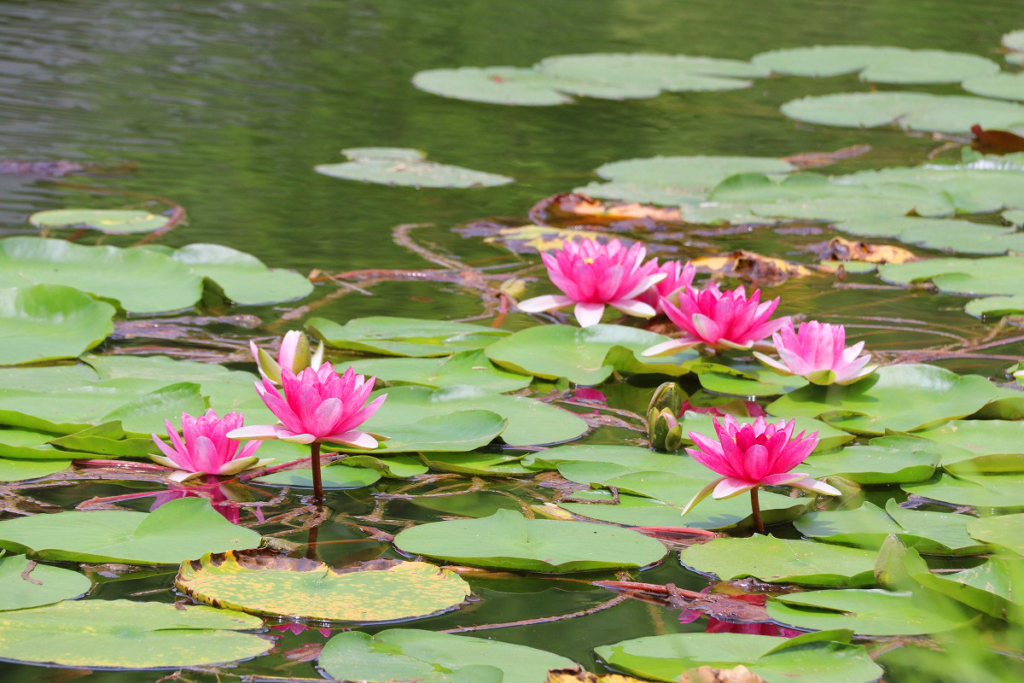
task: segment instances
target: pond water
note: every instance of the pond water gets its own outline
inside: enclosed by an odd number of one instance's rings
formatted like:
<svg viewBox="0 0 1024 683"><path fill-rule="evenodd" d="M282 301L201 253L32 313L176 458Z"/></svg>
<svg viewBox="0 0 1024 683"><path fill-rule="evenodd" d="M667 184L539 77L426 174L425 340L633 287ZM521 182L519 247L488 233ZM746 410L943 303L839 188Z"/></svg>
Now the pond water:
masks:
<svg viewBox="0 0 1024 683"><path fill-rule="evenodd" d="M542 198L595 181L594 168L611 161L660 155L732 155L777 157L870 144L869 152L827 167L828 174L923 163L944 140L891 128L863 129L802 125L780 114L779 105L797 97L869 89L855 77L760 79L752 88L621 101L581 98L566 107L505 107L438 97L415 89L409 81L418 70L464 66L528 66L551 55L596 52L679 53L745 60L764 50L820 44L889 45L968 52L996 59L1001 34L1024 25L1024 4L1014 0L966 3L955 0L760 0L756 3L727 0L538 0L360 1L80 1L0 1L0 124L5 158L96 165L111 171L52 178L0 174L0 236L36 233L25 221L32 212L70 207L125 208L142 196L164 197L187 210L188 219L160 240L171 247L206 241L244 250L274 267L333 273L363 269L420 269L433 266L392 239L393 226L417 223L416 239L477 268L516 262L505 250L450 230L480 219L525 225L530 208ZM1018 327L1000 327L962 312L963 298L920 290L836 285L796 278L767 291L783 298L779 312L844 323L874 351L894 354L948 344L995 342L972 356L934 355L935 363L954 370L998 377L1024 351ZM484 515L549 502L557 493L538 478L478 478L465 475L411 489L414 495L453 485L460 496L418 499L405 494L411 483L386 479L368 488L329 493L330 520L318 531L319 556L333 565L401 555L352 526L354 518L379 513L379 528L392 534L405 523ZM372 314L463 320L481 314L480 297L451 285L405 280L321 300L328 285L321 284L308 310L290 304L213 311L260 317L248 327L219 324L204 328L200 358L252 370L243 342L255 335L268 339L317 315L340 322ZM571 620L482 630L474 635L546 649L595 668L594 647L640 636L705 630L706 619L680 624L678 610L633 599ZM447 614L414 621L411 627L438 631L563 615L595 607L615 596L602 588L541 577L469 577L476 602ZM433 160L513 177L514 184L480 189L412 189L337 180L314 172L313 165L341 162L340 149L370 146L420 148ZM322 645L326 638L310 630L283 634L275 653L224 671L187 671L181 680L212 681L244 676L318 678L308 645ZM794 237L759 229L737 234L717 233L665 245L685 258L740 248L805 261L795 245L827 238L814 233ZM91 598L174 602L173 570L137 574L99 571ZM87 481L68 486L22 490L39 501L70 510L85 499L160 488L154 481ZM0 664L3 681L154 681L169 672L95 672ZM700 591L709 581L671 558L636 580ZM181 352L189 344L124 334L98 350ZM644 407L657 382L641 381L607 390L612 407ZM592 443L642 442L639 431L605 426L585 438ZM309 491L296 490L266 510L269 518ZM507 330L527 327L529 317L515 312L503 320ZM892 486L877 496L879 504L906 496ZM149 510L152 498L122 502L125 509ZM287 531L287 525L257 525L262 534ZM954 94L957 86L927 86L922 91ZM258 486L252 496L270 498L275 490ZM304 544L306 529L283 537ZM916 680L907 670L892 680ZM246 507L241 522L257 521ZM796 538L792 526L775 533Z"/></svg>

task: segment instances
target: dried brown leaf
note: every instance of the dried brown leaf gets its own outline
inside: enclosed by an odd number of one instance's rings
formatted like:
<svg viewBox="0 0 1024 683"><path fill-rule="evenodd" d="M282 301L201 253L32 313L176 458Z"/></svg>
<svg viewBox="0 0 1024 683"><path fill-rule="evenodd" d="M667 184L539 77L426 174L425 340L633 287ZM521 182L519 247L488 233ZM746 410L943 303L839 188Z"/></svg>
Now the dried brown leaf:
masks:
<svg viewBox="0 0 1024 683"><path fill-rule="evenodd" d="M812 270L802 265L744 250L737 250L729 254L705 257L694 260L692 264L702 272L709 272L717 276L739 278L759 286L770 286L779 284L793 277L801 277L811 274Z"/></svg>
<svg viewBox="0 0 1024 683"><path fill-rule="evenodd" d="M643 680L619 674L596 674L577 668L574 669L562 669L549 671L548 676L544 683L645 683Z"/></svg>
<svg viewBox="0 0 1024 683"><path fill-rule="evenodd" d="M580 193L561 193L540 200L529 212L530 219L537 225L552 226L563 226L581 223L592 226L606 226L617 231L641 230L646 231L657 229L665 225L677 226L685 223L678 209L637 203L613 202L603 202Z"/></svg>
<svg viewBox="0 0 1024 683"><path fill-rule="evenodd" d="M807 245L807 249L816 255L820 261L857 261L873 263L902 263L918 260L918 257L908 250L900 247L888 245L879 245L845 239L841 237L835 237L828 241Z"/></svg>
<svg viewBox="0 0 1024 683"><path fill-rule="evenodd" d="M765 683L763 679L741 664L731 669L716 669L708 666L704 666L685 672L680 678L680 683Z"/></svg>
<svg viewBox="0 0 1024 683"><path fill-rule="evenodd" d="M801 169L816 168L859 156L871 151L871 146L866 144L860 144L846 147L829 153L801 153L781 158L785 161Z"/></svg>

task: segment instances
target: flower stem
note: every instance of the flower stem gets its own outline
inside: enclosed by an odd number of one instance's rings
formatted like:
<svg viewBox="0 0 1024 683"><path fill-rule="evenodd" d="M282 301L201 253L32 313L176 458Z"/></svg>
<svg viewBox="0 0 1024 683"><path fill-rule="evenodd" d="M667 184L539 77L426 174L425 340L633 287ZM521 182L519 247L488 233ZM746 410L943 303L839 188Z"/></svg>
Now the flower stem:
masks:
<svg viewBox="0 0 1024 683"><path fill-rule="evenodd" d="M310 444L311 448L311 458L313 483L315 503L319 506L323 506L324 500L323 489L321 475L320 450L320 444L317 440Z"/></svg>
<svg viewBox="0 0 1024 683"><path fill-rule="evenodd" d="M752 511L755 528L757 532L763 534L765 533L765 529L761 515L758 496L759 487L755 487L750 490L750 492Z"/></svg>

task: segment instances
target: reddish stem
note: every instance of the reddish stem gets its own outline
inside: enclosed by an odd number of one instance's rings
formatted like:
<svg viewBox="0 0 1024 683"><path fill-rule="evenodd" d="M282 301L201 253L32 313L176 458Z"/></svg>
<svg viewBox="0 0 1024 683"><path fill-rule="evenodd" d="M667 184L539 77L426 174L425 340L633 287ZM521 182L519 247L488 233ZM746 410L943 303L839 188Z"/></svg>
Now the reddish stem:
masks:
<svg viewBox="0 0 1024 683"><path fill-rule="evenodd" d="M702 529L686 527L652 526L645 526L643 527L634 527L634 530L648 535L669 534L684 534L695 535L713 538L719 536L716 533Z"/></svg>
<svg viewBox="0 0 1024 683"><path fill-rule="evenodd" d="M312 471L314 494L315 501L318 506L322 507L324 503L324 498L321 474L320 451L320 442L316 441L310 444L311 451Z"/></svg>
<svg viewBox="0 0 1024 683"><path fill-rule="evenodd" d="M761 534L765 534L765 529L761 515L758 496L758 487L754 487L750 491L752 511L756 531Z"/></svg>

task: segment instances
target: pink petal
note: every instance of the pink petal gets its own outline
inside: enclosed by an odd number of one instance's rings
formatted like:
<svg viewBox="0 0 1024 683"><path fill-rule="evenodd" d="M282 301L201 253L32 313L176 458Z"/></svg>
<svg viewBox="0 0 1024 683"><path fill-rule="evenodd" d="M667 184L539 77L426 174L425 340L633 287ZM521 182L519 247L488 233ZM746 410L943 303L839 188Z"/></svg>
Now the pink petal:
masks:
<svg viewBox="0 0 1024 683"><path fill-rule="evenodd" d="M325 438L324 441L328 441L337 444L365 450L372 450L378 447L378 441L368 433L357 430L351 430L347 432Z"/></svg>
<svg viewBox="0 0 1024 683"><path fill-rule="evenodd" d="M600 323L602 317L605 309L605 304L579 302L575 304L574 313L581 327L586 328Z"/></svg>
<svg viewBox="0 0 1024 683"><path fill-rule="evenodd" d="M610 305L626 314L643 318L648 318L652 317L656 314L656 310L648 304L638 300L620 300L610 302Z"/></svg>
<svg viewBox="0 0 1024 683"><path fill-rule="evenodd" d="M718 479L710 482L697 492L683 508L681 512L681 516L685 516L688 513L714 490L718 484L726 480L723 479Z"/></svg>
<svg viewBox="0 0 1024 683"><path fill-rule="evenodd" d="M682 340L671 340L657 344L643 351L641 355L645 357L672 355L691 348L699 342L694 341Z"/></svg>
<svg viewBox="0 0 1024 683"><path fill-rule="evenodd" d="M228 439L237 440L245 440L250 439L263 440L274 439L278 438L278 433L279 427L275 425L251 425L235 429L231 431L226 435Z"/></svg>
<svg viewBox="0 0 1024 683"><path fill-rule="evenodd" d="M712 495L717 500L725 499L737 496L756 487L757 485L733 478L727 478L720 481L715 488Z"/></svg>
<svg viewBox="0 0 1024 683"><path fill-rule="evenodd" d="M535 313L546 312L571 305L574 301L569 296L559 295L544 295L518 302L516 305L519 310L528 313Z"/></svg>
<svg viewBox="0 0 1024 683"><path fill-rule="evenodd" d="M311 432L315 434L319 437L324 437L332 433L334 425L337 423L344 413L344 405L340 399L336 398L329 398L316 407L309 425Z"/></svg>

